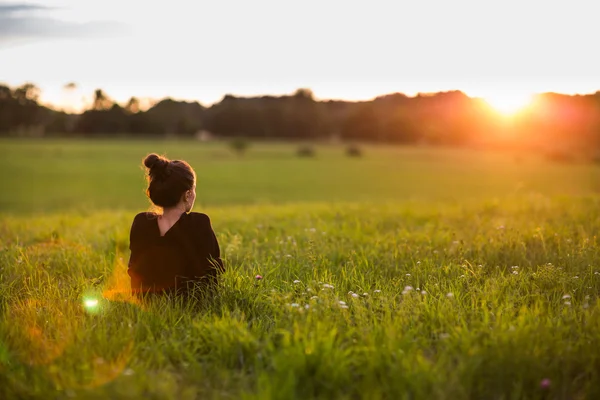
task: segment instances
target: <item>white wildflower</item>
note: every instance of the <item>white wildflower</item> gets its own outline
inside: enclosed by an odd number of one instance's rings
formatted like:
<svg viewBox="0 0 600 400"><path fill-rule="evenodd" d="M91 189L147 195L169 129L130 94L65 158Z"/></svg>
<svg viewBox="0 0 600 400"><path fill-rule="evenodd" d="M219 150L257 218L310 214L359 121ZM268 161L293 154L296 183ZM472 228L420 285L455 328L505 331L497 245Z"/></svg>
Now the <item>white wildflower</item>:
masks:
<svg viewBox="0 0 600 400"><path fill-rule="evenodd" d="M454 297L454 294L451 292L447 293L446 296L447 298L451 298Z"/></svg>
<svg viewBox="0 0 600 400"><path fill-rule="evenodd" d="M299 306L299 304L297 303L291 303L290 306L294 308L300 307Z"/></svg>
<svg viewBox="0 0 600 400"><path fill-rule="evenodd" d="M354 298L358 298L360 296L356 293L353 293L350 295Z"/></svg>
<svg viewBox="0 0 600 400"><path fill-rule="evenodd" d="M369 296L369 294L365 292L364 294L363 292L363 296L365 297Z"/></svg>
<svg viewBox="0 0 600 400"><path fill-rule="evenodd" d="M340 308L344 309L348 309L349 307L346 305L340 305Z"/></svg>
<svg viewBox="0 0 600 400"><path fill-rule="evenodd" d="M422 295L426 295L428 293L424 290L422 290L421 293Z"/></svg>
<svg viewBox="0 0 600 400"><path fill-rule="evenodd" d="M311 308L310 307L310 305L309 304L305 304L304 308L307 309Z"/></svg>
<svg viewBox="0 0 600 400"><path fill-rule="evenodd" d="M323 284L323 288L332 289L334 289L334 286L330 284Z"/></svg>
<svg viewBox="0 0 600 400"><path fill-rule="evenodd" d="M375 291L374 289L374 293L381 293L381 290L376 289Z"/></svg>
<svg viewBox="0 0 600 400"><path fill-rule="evenodd" d="M299 280L294 280L293 282L294 284L298 284L302 282Z"/></svg>
<svg viewBox="0 0 600 400"><path fill-rule="evenodd" d="M565 300L564 305L569 306L571 306L571 302L570 301L566 301Z"/></svg>
<svg viewBox="0 0 600 400"><path fill-rule="evenodd" d="M347 304L347 303L343 301L339 301L339 304L342 305L342 306Z"/></svg>
<svg viewBox="0 0 600 400"><path fill-rule="evenodd" d="M318 299L318 296L313 296L309 299L314 300Z"/></svg>

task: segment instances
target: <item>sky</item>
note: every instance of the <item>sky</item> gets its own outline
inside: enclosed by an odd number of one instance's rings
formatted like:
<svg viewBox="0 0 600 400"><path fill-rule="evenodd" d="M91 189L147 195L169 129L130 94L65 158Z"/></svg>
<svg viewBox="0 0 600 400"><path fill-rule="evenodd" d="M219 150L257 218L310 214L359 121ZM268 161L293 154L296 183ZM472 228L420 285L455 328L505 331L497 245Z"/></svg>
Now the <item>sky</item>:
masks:
<svg viewBox="0 0 600 400"><path fill-rule="evenodd" d="M475 0L372 0L366 1L342 0L210 0L144 0L35 0L24 2L0 0L0 81L13 86L32 81L42 89L42 101L67 109L83 107L82 98L91 99L94 89L101 88L113 99L124 103L131 96L157 99L168 97L184 100L196 100L206 105L219 101L225 94L246 95L291 93L299 87L310 87L318 98L361 100L392 92L411 94L459 89L472 96L507 98L538 92L593 93L600 89L600 56L595 38L600 38L600 25L596 20L600 7L595 0ZM68 91L63 86L74 81L78 89Z"/></svg>

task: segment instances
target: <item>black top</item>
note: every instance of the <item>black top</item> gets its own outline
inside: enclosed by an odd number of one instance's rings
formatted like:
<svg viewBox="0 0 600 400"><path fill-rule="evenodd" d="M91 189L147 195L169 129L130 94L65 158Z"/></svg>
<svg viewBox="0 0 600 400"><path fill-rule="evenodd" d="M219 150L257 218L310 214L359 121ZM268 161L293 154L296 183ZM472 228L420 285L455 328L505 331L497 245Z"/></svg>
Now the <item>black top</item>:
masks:
<svg viewBox="0 0 600 400"><path fill-rule="evenodd" d="M151 292L155 293L185 290L190 282L206 282L210 284L216 283L216 277L223 269L219 246L209 218L206 214L192 212L182 214L179 220L161 237L157 214L146 212L135 215L130 234L130 247L131 253L128 269L128 273L131 278L132 293Z"/></svg>

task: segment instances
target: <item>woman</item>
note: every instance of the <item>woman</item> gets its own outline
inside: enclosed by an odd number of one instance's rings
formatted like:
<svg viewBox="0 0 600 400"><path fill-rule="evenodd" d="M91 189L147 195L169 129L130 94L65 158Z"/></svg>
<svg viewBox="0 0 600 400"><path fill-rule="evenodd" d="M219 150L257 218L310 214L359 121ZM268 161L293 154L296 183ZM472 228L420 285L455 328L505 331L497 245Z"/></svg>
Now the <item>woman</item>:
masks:
<svg viewBox="0 0 600 400"><path fill-rule="evenodd" d="M209 218L206 214L191 212L196 196L196 176L194 171L186 161L172 160L150 153L144 160L144 164L148 171L148 187L146 193L154 205L162 209L161 213L146 212L137 214L133 221L130 233L130 246L131 254L128 271L131 281L132 292L137 295L149 293L185 293L196 284L205 287L214 287L219 273L223 271L223 264L220 258L220 249Z"/></svg>

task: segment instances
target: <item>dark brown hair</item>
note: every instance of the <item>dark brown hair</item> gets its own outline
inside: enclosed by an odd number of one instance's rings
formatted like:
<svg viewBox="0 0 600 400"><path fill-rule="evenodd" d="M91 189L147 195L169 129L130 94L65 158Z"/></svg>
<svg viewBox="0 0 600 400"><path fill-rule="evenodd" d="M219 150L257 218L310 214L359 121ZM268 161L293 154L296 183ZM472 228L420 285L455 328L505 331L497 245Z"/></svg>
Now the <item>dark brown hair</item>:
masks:
<svg viewBox="0 0 600 400"><path fill-rule="evenodd" d="M181 160L170 160L165 157L153 153L144 158L143 164L148 170L148 187L146 191L147 195L156 206L166 208L175 206L181 199L183 194L188 190L192 189L195 181L195 173L191 166L186 162Z"/></svg>

